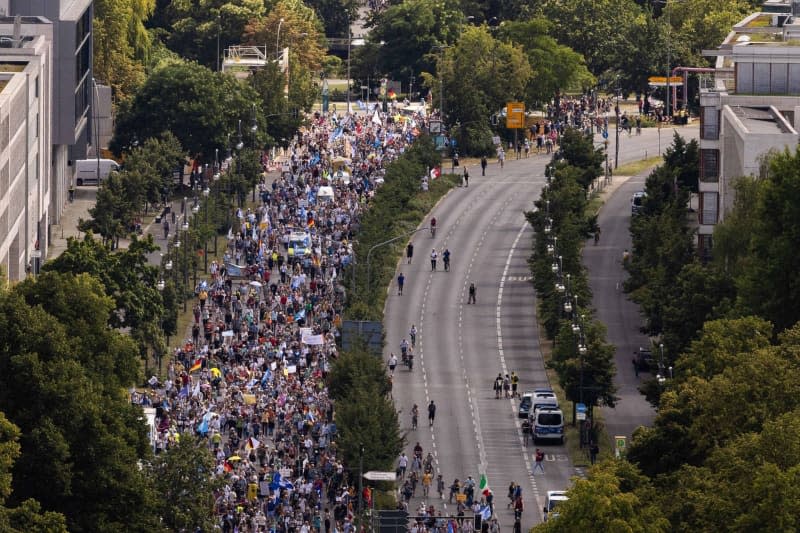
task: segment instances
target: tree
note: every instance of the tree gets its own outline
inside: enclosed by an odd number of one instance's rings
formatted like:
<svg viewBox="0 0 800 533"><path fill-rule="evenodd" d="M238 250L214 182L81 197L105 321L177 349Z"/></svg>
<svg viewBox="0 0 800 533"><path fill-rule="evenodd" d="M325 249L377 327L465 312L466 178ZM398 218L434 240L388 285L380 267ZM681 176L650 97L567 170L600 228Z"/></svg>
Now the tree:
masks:
<svg viewBox="0 0 800 533"><path fill-rule="evenodd" d="M15 461L20 456L19 435L19 429L6 418L4 414L0 411L0 530L9 533L67 533L64 516L53 512L42 512L40 504L35 500L30 499L23 502L19 507L9 508L2 505L12 492L12 479L11 470Z"/></svg>
<svg viewBox="0 0 800 533"><path fill-rule="evenodd" d="M151 46L151 37L144 27L146 21L155 9L156 0L96 0L94 4L93 38L94 42L93 72L96 78L110 86L116 99L124 100L130 97L145 79L143 64L147 59Z"/></svg>
<svg viewBox="0 0 800 533"><path fill-rule="evenodd" d="M160 136L167 131L171 131L185 150L202 161L213 161L215 149L224 151L242 139L241 122L246 127L256 121L256 144L260 143L260 137L264 129L264 120L260 109L253 104L258 101L258 96L248 84L243 84L227 74L216 73L195 63L180 62L163 65L154 71L126 108L121 110L110 146L117 155L131 145L134 139L146 139Z"/></svg>
<svg viewBox="0 0 800 533"><path fill-rule="evenodd" d="M550 533L584 531L666 532L671 530L669 523L658 506L653 503L656 492L650 483L631 465L624 461L609 461L592 467L588 479L577 479L568 493L569 499L558 504L558 519L549 520L533 529L536 533Z"/></svg>
<svg viewBox="0 0 800 533"><path fill-rule="evenodd" d="M434 91L434 101L438 101L442 90L446 96L445 119L447 125L488 124L490 115L501 109L509 99L522 98L532 73L529 63L520 46L502 42L494 38L486 27L467 26L455 45L444 50L437 62L437 77L423 72L424 84ZM473 143L479 146L485 145L486 139L466 139L461 146ZM471 79L470 83L463 82Z"/></svg>
<svg viewBox="0 0 800 533"><path fill-rule="evenodd" d="M219 42L219 56L231 45L240 44L244 29L248 23L261 17L266 13L264 0L158 0L158 7L150 22L157 36L164 41L169 48L181 57L191 61L196 61L207 68L214 69L221 58L217 56L217 47Z"/></svg>
<svg viewBox="0 0 800 533"><path fill-rule="evenodd" d="M581 0L545 0L534 8L537 15L552 22L550 35L561 44L569 47L585 58L588 69L594 76L602 76L609 90L619 85L624 92L647 90L646 77L657 70L657 64L650 64L658 54L653 51L664 50L657 25L652 24L649 13L645 13L633 0L599 0L588 3Z"/></svg>
<svg viewBox="0 0 800 533"><path fill-rule="evenodd" d="M344 398L355 388L365 383L369 383L375 385L377 394L384 396L392 392L382 360L369 352L366 346L358 345L352 350L342 353L335 362L328 377L328 388L330 396L337 401Z"/></svg>
<svg viewBox="0 0 800 533"><path fill-rule="evenodd" d="M374 72L387 75L392 79L409 80L411 76L419 76L421 72L433 72L436 56L431 52L437 45L449 45L456 42L460 33L465 27L464 14L452 3L429 0L410 0L390 7L375 16L368 37L368 43L357 55L360 59L355 63L360 66L355 71L357 77L365 79ZM373 63L365 59L364 52L377 51Z"/></svg>
<svg viewBox="0 0 800 533"><path fill-rule="evenodd" d="M324 23L324 35L330 37L347 37L350 23L358 17L358 3L353 0L309 0L305 3L315 11L318 19Z"/></svg>
<svg viewBox="0 0 800 533"><path fill-rule="evenodd" d="M43 271L54 271L64 273L88 273L101 281L107 295L114 299L113 310L105 317L112 328L130 327L133 338L138 340L140 353L146 353L147 349L158 350L162 343L160 326L164 318L177 315L177 300L170 300L171 307L165 308L164 303L168 301L156 290L159 277L158 266L150 265L146 256L157 249L150 235L143 241L134 237L127 249L114 252L88 234L83 240L69 239L67 248L59 257L44 264ZM150 336L140 334L140 330L150 332Z"/></svg>
<svg viewBox="0 0 800 533"><path fill-rule="evenodd" d="M533 71L526 92L525 102L531 107L540 107L542 103L547 102L559 91L578 91L593 85L595 80L587 68L583 57L568 47L560 44L548 34L551 22L541 18L526 20L511 20L500 26L499 35L502 40L508 40L523 47Z"/></svg>
<svg viewBox="0 0 800 533"><path fill-rule="evenodd" d="M199 528L210 531L214 529L213 503L216 491L222 487L223 479L214 475L215 459L209 451L207 443L190 434L184 434L177 443L155 458L149 468L149 473L155 484L155 489L160 496L158 514L163 520L163 524L171 531L187 531Z"/></svg>
<svg viewBox="0 0 800 533"><path fill-rule="evenodd" d="M800 238L800 180L800 151L795 150L791 152L787 149L783 152L772 155L768 164L768 176L759 187L750 235L747 260L736 280L740 305L746 313L754 313L772 322L778 332L790 327L800 320L800 287L796 282L796 273L800 267L800 259L795 252L797 243Z"/></svg>
<svg viewBox="0 0 800 533"><path fill-rule="evenodd" d="M150 452L140 407L131 405L118 387L107 387L101 376L82 366L80 354L91 352L91 347L82 345L82 339L73 335L60 321L41 306L32 307L26 304L20 289L0 295L0 409L21 431L21 448L23 452L14 466L13 492L9 503L13 505L35 496L45 509L62 513L66 517L69 530L77 532L134 531L159 531L153 493L147 479L136 464Z"/></svg>

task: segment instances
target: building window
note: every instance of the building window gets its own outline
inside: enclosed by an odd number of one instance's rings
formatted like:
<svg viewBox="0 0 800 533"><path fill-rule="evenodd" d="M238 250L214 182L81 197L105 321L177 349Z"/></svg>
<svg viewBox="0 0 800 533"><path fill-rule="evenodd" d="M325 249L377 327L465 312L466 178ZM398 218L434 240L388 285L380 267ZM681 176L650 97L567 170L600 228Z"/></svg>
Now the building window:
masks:
<svg viewBox="0 0 800 533"><path fill-rule="evenodd" d="M718 220L718 192L702 192L700 195L700 204L699 223L703 225L715 225Z"/></svg>
<svg viewBox="0 0 800 533"><path fill-rule="evenodd" d="M38 98L39 96L39 77L37 76L34 81L34 89L35 97Z"/></svg>
<svg viewBox="0 0 800 533"><path fill-rule="evenodd" d="M719 181L719 150L715 149L701 149L700 154L700 181L708 183L715 183Z"/></svg>
<svg viewBox="0 0 800 533"><path fill-rule="evenodd" d="M718 140L719 136L719 110L712 106L706 106L701 109L700 119L701 123L700 128L700 135L701 139L710 140Z"/></svg>

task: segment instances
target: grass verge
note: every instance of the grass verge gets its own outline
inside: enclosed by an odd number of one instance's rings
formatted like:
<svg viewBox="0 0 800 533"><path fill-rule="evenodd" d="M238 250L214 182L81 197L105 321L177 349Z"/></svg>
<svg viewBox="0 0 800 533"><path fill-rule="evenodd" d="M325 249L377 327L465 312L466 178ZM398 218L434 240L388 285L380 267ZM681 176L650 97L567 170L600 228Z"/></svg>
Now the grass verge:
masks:
<svg viewBox="0 0 800 533"><path fill-rule="evenodd" d="M614 174L617 176L631 176L636 175L646 170L663 162L663 158L661 156L657 156L627 163L618 167L619 168L614 169Z"/></svg>

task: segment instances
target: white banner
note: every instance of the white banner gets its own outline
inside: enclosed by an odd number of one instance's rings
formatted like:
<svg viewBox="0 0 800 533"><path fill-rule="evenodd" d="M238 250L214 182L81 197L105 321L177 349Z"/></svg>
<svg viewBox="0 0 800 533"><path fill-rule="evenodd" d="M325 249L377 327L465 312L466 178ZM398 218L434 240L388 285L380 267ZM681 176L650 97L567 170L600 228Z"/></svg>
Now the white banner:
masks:
<svg viewBox="0 0 800 533"><path fill-rule="evenodd" d="M318 335L307 335L302 337L302 343L309 345L324 345L324 336L321 334Z"/></svg>

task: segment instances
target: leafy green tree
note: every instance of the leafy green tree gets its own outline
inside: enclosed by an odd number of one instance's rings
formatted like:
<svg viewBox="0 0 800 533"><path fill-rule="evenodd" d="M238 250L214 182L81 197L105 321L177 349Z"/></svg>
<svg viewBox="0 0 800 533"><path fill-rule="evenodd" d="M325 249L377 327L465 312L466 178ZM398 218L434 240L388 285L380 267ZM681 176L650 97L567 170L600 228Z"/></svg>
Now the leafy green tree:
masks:
<svg viewBox="0 0 800 533"><path fill-rule="evenodd" d="M134 218L140 204L143 203L143 188L136 186L141 183L140 174L123 171L118 173L111 173L98 189L95 205L89 209L89 214L93 217L89 220L79 220L79 230L86 232L95 232L102 237L103 244L114 247L118 245L119 239L129 234L130 230L130 225Z"/></svg>
<svg viewBox="0 0 800 533"><path fill-rule="evenodd" d="M713 261L716 266L735 278L739 278L751 259L749 253L752 230L756 225L758 213L756 209L759 195L765 180L755 180L749 177L741 177L733 180L732 185L734 199L732 208L725 215L725 219L715 226L713 237Z"/></svg>
<svg viewBox="0 0 800 533"><path fill-rule="evenodd" d="M213 71L194 63L182 62L166 64L156 69L128 105L120 111L115 130L110 146L115 153L121 153L135 138L144 139L161 136L163 132L171 131L186 151L204 161L213 161L215 149L223 150L236 144L243 134L242 125L246 128L256 120L256 142L260 143L259 137L264 130L264 118L256 103L259 97L250 85L241 83L231 76Z"/></svg>
<svg viewBox="0 0 800 533"><path fill-rule="evenodd" d="M669 300L664 302L662 309L663 342L670 354L680 354L688 347L690 342L697 337L698 332L706 322L723 316L730 311L736 296L734 281L728 274L713 266L705 266L696 260L687 264L681 269L672 285Z"/></svg>
<svg viewBox="0 0 800 533"><path fill-rule="evenodd" d="M373 64L361 57L357 64L362 66L355 71L356 76L366 79L370 67L374 67L374 71L405 82L412 76L419 76L421 72L434 72L436 54L430 53L437 45L450 45L456 42L460 33L465 27L466 19L454 2L437 2L433 0L412 0L390 6L374 18L368 37L368 44L364 47L364 51L378 51Z"/></svg>
<svg viewBox="0 0 800 533"><path fill-rule="evenodd" d="M316 12L317 17L324 25L324 35L330 37L335 37L344 38L348 36L348 29L350 24L358 15L357 10L359 4L353 0L309 0L305 3Z"/></svg>
<svg viewBox="0 0 800 533"><path fill-rule="evenodd" d="M378 394L383 395L389 394L391 390L384 366L380 358L376 357L368 351L366 346L358 345L352 350L342 353L335 362L328 377L328 389L331 397L337 400L345 398L352 390L365 383L370 383L374 385Z"/></svg>
<svg viewBox="0 0 800 533"><path fill-rule="evenodd" d="M171 531L187 531L197 529L214 530L213 504L215 493L223 484L223 479L214 475L215 461L208 448L207 443L189 434L184 434L178 443L156 457L149 468L150 475L154 481L156 492L160 495L158 515L163 519L163 524Z"/></svg>
<svg viewBox="0 0 800 533"><path fill-rule="evenodd" d="M42 512L40 504L35 500L30 499L22 502L20 506L15 508L9 508L2 505L11 493L12 489L12 479L11 470L15 460L20 456L19 435L19 429L6 418L4 414L0 411L0 530L9 533L67 533L64 516L53 512Z"/></svg>
<svg viewBox="0 0 800 533"><path fill-rule="evenodd" d="M424 83L434 91L434 101L438 101L442 90L445 95L445 121L449 127L459 122L463 125L472 124L488 124L490 115L500 110L509 99L522 98L532 74L530 65L520 46L506 43L494 38L487 28L467 26L453 46L444 50L437 61L437 78L423 72ZM462 146L472 143L483 145L485 141L471 139L461 142ZM470 83L463 82L471 79Z"/></svg>
<svg viewBox="0 0 800 533"><path fill-rule="evenodd" d="M101 281L107 295L113 298L114 302L113 310L105 317L110 327L117 328L130 327L133 338L139 339L140 354L149 349L157 350L161 345L160 326L164 317L177 315L177 301L170 301L172 307L164 309L165 301L157 289L157 283L159 278L158 267L149 264L147 256L157 249L150 235L144 241L134 237L127 249L114 252L108 247L99 242L90 233L83 240L69 239L67 249L58 257L44 264L43 271L52 271L64 273L88 273ZM155 336L141 335L139 330L147 332Z"/></svg>
<svg viewBox="0 0 800 533"><path fill-rule="evenodd" d="M157 37L182 58L197 62L213 70L222 57L217 57L217 43L219 43L219 56L231 45L240 44L245 26L251 21L266 15L266 3L262 0L158 0L156 12L149 22L149 26L154 29Z"/></svg>
<svg viewBox="0 0 800 533"><path fill-rule="evenodd" d="M135 147L126 153L125 164L125 170L136 177L135 181L140 184L139 189L143 189L143 196L146 201L153 204L163 200L164 196L170 196L175 186L173 172L185 164L186 156L179 141L172 132L166 131L158 137L152 137L145 139L143 145Z"/></svg>
<svg viewBox="0 0 800 533"><path fill-rule="evenodd" d="M145 531L160 531L151 486L137 463L149 454L149 447L140 407L131 405L119 388L108 387L104 381L110 379L82 366L80 354L92 351L63 324L41 306L32 307L26 304L20 289L0 295L0 409L21 431L20 445L23 452L14 466L13 492L9 502L14 505L35 496L45 510L63 513L69 530L78 532Z"/></svg>
<svg viewBox="0 0 800 533"><path fill-rule="evenodd" d="M558 505L558 518L550 520L535 527L532 531L538 533L549 533L583 531L666 532L671 531L670 525L659 507L652 502L656 493L648 480L631 465L624 461L607 461L592 468L587 479L577 479L568 493L569 499Z"/></svg>
<svg viewBox="0 0 800 533"><path fill-rule="evenodd" d="M93 3L94 9L93 36L94 42L93 71L96 78L109 85L113 89L116 100L125 100L131 96L144 80L145 75L143 62L147 59L151 46L151 37L143 25L155 9L156 0L98 0Z"/></svg>
<svg viewBox="0 0 800 533"><path fill-rule="evenodd" d="M552 22L551 36L584 57L589 71L596 76L602 76L611 89L618 85L625 92L646 90L646 77L657 70L657 64L652 64L656 51L665 49L659 36L659 27L651 23L650 15L635 4L634 0L599 0L589 3L579 0L545 0L534 7L536 14Z"/></svg>
<svg viewBox="0 0 800 533"><path fill-rule="evenodd" d="M403 447L404 441L399 429L398 415L390 398L380 392L381 384L366 382L359 382L359 387L352 390L338 401L335 416L338 434L337 444L342 451L344 462L349 465L358 465L363 456L363 470L391 470L396 459Z"/></svg>
<svg viewBox="0 0 800 533"><path fill-rule="evenodd" d="M746 264L736 280L741 307L748 313L754 313L772 322L777 331L783 331L800 320L800 287L796 282L796 273L800 267L800 260L796 252L796 244L800 239L800 206L797 200L800 196L800 151L776 153L769 159L767 179L761 184L756 202Z"/></svg>
<svg viewBox="0 0 800 533"><path fill-rule="evenodd" d="M578 91L594 84L595 80L587 68L582 56L568 47L560 44L548 34L551 22L541 18L526 20L511 20L500 26L499 31L500 38L521 45L527 56L533 71L526 92L525 100L529 106L539 107L542 103L547 102L559 91Z"/></svg>

